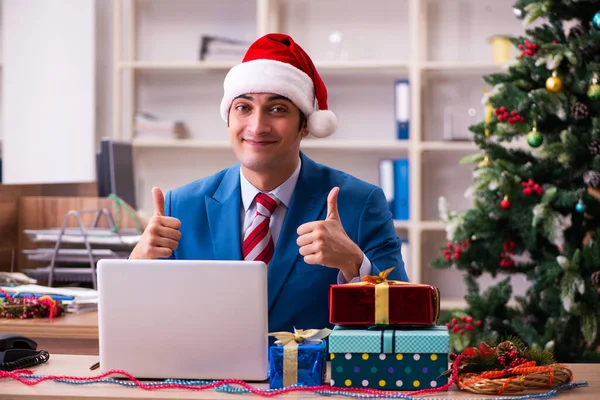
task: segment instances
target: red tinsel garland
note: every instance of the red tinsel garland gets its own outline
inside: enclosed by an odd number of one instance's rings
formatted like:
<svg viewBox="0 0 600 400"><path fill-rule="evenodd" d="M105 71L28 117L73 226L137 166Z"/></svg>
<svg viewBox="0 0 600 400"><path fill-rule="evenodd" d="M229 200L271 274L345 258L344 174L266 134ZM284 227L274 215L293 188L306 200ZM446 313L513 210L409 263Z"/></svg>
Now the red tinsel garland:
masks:
<svg viewBox="0 0 600 400"><path fill-rule="evenodd" d="M9 319L14 318L26 319L35 318L49 318L51 322L53 318L64 314L64 306L61 301L57 301L48 296L37 298L29 296L18 298L14 298L8 293L0 287L0 291L5 297L3 302L0 306L0 318L5 318Z"/></svg>
<svg viewBox="0 0 600 400"><path fill-rule="evenodd" d="M226 385L239 385L246 389L253 394L265 397L272 397L293 392L319 392L330 393L334 392L361 393L383 396L387 396L397 395L398 392L364 388L339 388L325 385L308 387L291 387L278 390L266 391L256 388L244 381L235 379L220 380L204 385L193 386L184 384L173 383L157 384L148 385L140 381L127 372L118 370L112 370L93 377L62 376L50 375L42 376L34 379L21 377L21 375L32 375L33 371L24 369L15 371L0 371L0 379L5 378L13 379L29 386L33 386L45 381L53 381L57 380L62 381L68 380L76 382L80 382L99 381L113 375L125 376L139 388L145 390L176 389L182 389L194 391L200 391ZM457 362L453 364L451 378L446 385L436 388L424 389L411 392L411 396L436 393L437 392L447 391L456 381L458 374L458 367L460 363L460 355Z"/></svg>

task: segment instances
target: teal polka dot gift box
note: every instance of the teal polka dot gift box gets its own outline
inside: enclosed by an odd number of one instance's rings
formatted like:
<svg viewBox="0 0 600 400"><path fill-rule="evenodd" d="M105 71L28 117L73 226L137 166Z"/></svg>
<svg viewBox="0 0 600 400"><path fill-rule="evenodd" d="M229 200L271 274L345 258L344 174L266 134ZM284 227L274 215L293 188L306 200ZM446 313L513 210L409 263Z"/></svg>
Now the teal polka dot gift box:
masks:
<svg viewBox="0 0 600 400"><path fill-rule="evenodd" d="M434 326L430 328L408 329L396 329L335 326L329 337L329 349L331 364L331 386L340 387L367 388L409 391L446 385L449 379L441 374L448 369L449 343L449 332L447 326Z"/></svg>

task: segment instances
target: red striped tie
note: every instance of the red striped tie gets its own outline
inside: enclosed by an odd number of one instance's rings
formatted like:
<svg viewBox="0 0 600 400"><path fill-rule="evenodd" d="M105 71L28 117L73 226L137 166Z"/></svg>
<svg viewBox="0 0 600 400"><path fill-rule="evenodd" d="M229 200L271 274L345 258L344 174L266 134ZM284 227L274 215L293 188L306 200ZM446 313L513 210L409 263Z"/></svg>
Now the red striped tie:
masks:
<svg viewBox="0 0 600 400"><path fill-rule="evenodd" d="M252 223L245 232L242 248L242 252L244 260L255 261L263 261L268 265L274 253L274 245L269 227L271 216L279 204L279 200L269 194L259 193L256 197L257 212Z"/></svg>

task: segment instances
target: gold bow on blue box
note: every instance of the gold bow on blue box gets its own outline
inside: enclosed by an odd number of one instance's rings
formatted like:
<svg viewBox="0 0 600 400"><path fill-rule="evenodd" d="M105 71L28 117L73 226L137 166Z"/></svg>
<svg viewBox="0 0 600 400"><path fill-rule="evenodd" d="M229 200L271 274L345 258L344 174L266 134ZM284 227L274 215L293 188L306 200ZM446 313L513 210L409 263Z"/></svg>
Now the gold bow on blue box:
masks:
<svg viewBox="0 0 600 400"><path fill-rule="evenodd" d="M332 332L329 328L319 329L312 329L304 330L294 328L294 332L277 332L271 333L268 335L276 338L275 344L278 346L283 346L283 388L298 383L298 346L301 344L318 344Z"/></svg>

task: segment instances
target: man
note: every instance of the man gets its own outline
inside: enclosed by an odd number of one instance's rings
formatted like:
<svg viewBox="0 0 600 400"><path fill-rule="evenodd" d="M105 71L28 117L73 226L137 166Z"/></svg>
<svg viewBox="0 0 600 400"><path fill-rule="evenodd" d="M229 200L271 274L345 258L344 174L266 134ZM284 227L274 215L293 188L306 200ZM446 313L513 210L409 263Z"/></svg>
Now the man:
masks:
<svg viewBox="0 0 600 400"><path fill-rule="evenodd" d="M381 189L344 173L316 163L300 152L300 141L308 135L325 137L334 133L337 123L335 116L327 107L327 90L309 56L288 35L268 34L251 45L242 63L232 68L225 78L221 114L228 127L232 147L240 163L230 168L163 194L158 188L153 188L155 213L131 255L132 259L174 258L181 259L261 260L268 264L269 331L292 331L294 327L304 329L329 327L328 292L331 284L355 281L366 275L375 275L388 268L395 267L388 279L408 281L400 251L401 242L396 235L391 214Z"/></svg>

